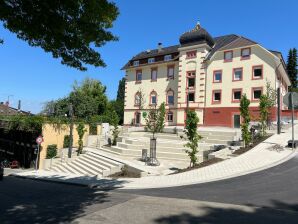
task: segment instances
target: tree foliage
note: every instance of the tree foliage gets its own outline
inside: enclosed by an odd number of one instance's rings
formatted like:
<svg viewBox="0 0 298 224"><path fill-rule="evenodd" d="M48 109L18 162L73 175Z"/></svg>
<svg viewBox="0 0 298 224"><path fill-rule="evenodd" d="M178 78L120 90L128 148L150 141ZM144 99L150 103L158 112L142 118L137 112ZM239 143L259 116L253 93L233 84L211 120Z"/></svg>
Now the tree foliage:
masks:
<svg viewBox="0 0 298 224"><path fill-rule="evenodd" d="M83 64L92 65L96 67L101 66L106 66L100 55L96 50L96 48L102 47L106 42L118 40L109 30L112 26L119 13L115 4L105 0L66 0L68 1L52 0L48 1L44 0L8 0L4 1L0 1L0 19L3 23L5 28L16 34L18 38L28 42L29 46L40 47L46 52L50 52L54 58L61 58L61 63L68 66L84 71L88 69Z"/></svg>
<svg viewBox="0 0 298 224"><path fill-rule="evenodd" d="M77 153L79 156L82 152L83 148L83 139L84 135L87 130L85 128L85 124L83 122L79 122L77 125L77 128L76 129L79 137L78 142L78 148Z"/></svg>
<svg viewBox="0 0 298 224"><path fill-rule="evenodd" d="M52 116L61 117L65 116L68 112L70 102L73 106L74 114L76 118L87 119L91 118L92 116L99 115L103 114L105 112L108 100L105 94L106 87L102 85L100 81L93 79L88 78L84 80L80 84L76 82L73 86L73 90L71 92L67 97L46 103L42 112L40 113Z"/></svg>
<svg viewBox="0 0 298 224"><path fill-rule="evenodd" d="M158 116L157 125L158 129L157 132L161 132L159 133L163 132L163 131L165 124L165 117L166 113L165 104L164 101L159 107L158 112Z"/></svg>
<svg viewBox="0 0 298 224"><path fill-rule="evenodd" d="M266 94L262 94L260 98L259 104L260 114L260 118L259 118L261 126L261 135L264 136L266 135L267 123L269 115L269 111L270 105L268 96Z"/></svg>
<svg viewBox="0 0 298 224"><path fill-rule="evenodd" d="M149 110L148 114L144 115L145 116L146 128L148 130L153 134L153 138L155 133L162 132L165 124L165 104L163 103L158 107L160 108L153 107Z"/></svg>
<svg viewBox="0 0 298 224"><path fill-rule="evenodd" d="M251 141L251 134L249 130L250 116L249 108L250 102L250 101L247 97L245 93L241 98L240 103L240 114L242 118L241 129L242 137L245 146L249 145L249 144Z"/></svg>
<svg viewBox="0 0 298 224"><path fill-rule="evenodd" d="M200 139L202 139L202 137L198 134L197 130L197 126L199 121L199 119L196 112L194 111L187 111L186 125L185 128L184 132L187 137L188 143L184 145L188 148L186 151L190 159L190 167L191 167L195 166L197 162L197 158L196 154L198 153L198 144Z"/></svg>
<svg viewBox="0 0 298 224"><path fill-rule="evenodd" d="M297 87L297 54L297 49L295 48L291 49L289 51L287 63L287 72L289 76L291 83L291 89L296 89Z"/></svg>

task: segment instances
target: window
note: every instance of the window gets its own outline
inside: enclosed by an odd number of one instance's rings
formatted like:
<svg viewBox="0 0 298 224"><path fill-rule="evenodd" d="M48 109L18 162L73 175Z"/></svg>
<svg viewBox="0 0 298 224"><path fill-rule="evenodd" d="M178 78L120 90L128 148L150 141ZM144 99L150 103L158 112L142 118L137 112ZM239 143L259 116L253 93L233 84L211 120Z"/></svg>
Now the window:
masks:
<svg viewBox="0 0 298 224"><path fill-rule="evenodd" d="M136 82L141 82L142 80L142 70L137 70L136 73Z"/></svg>
<svg viewBox="0 0 298 224"><path fill-rule="evenodd" d="M229 62L232 61L233 57L233 51L228 51L224 52L224 60L225 62Z"/></svg>
<svg viewBox="0 0 298 224"><path fill-rule="evenodd" d="M252 100L259 100L262 94L262 88L253 88L252 91Z"/></svg>
<svg viewBox="0 0 298 224"><path fill-rule="evenodd" d="M138 66L139 65L139 61L134 61L133 64L133 66Z"/></svg>
<svg viewBox="0 0 298 224"><path fill-rule="evenodd" d="M214 71L213 78L213 82L216 83L216 82L219 83L222 81L222 71L220 70L216 70L218 71Z"/></svg>
<svg viewBox="0 0 298 224"><path fill-rule="evenodd" d="M263 66L261 65L259 66L253 66L253 75L252 79L262 79L263 77Z"/></svg>
<svg viewBox="0 0 298 224"><path fill-rule="evenodd" d="M243 48L245 49L241 49L241 58L242 60L247 59L249 59L250 58L251 50L250 48Z"/></svg>
<svg viewBox="0 0 298 224"><path fill-rule="evenodd" d="M221 90L214 90L213 93L212 99L212 103L220 103L221 101Z"/></svg>
<svg viewBox="0 0 298 224"><path fill-rule="evenodd" d="M151 91L150 98L150 104L153 105L157 104L157 95L155 91L153 91L152 93Z"/></svg>
<svg viewBox="0 0 298 224"><path fill-rule="evenodd" d="M157 68L152 68L151 71L151 81L157 81Z"/></svg>
<svg viewBox="0 0 298 224"><path fill-rule="evenodd" d="M188 102L195 102L195 93L191 92L193 93L188 93L187 97L188 95Z"/></svg>
<svg viewBox="0 0 298 224"><path fill-rule="evenodd" d="M243 69L241 68L236 68L234 69L233 70L233 81L241 81L243 76Z"/></svg>
<svg viewBox="0 0 298 224"><path fill-rule="evenodd" d="M149 65L150 64L155 62L155 58L149 58L148 61Z"/></svg>
<svg viewBox="0 0 298 224"><path fill-rule="evenodd" d="M167 121L169 122L173 122L173 112L168 112L167 115Z"/></svg>
<svg viewBox="0 0 298 224"><path fill-rule="evenodd" d="M195 87L195 79L193 76L192 78L188 78L188 87L193 88Z"/></svg>
<svg viewBox="0 0 298 224"><path fill-rule="evenodd" d="M172 55L165 55L164 57L164 61L170 61L172 59Z"/></svg>
<svg viewBox="0 0 298 224"><path fill-rule="evenodd" d="M242 90L240 89L235 89L233 90L232 91L232 101L235 102L239 102L241 99L242 94Z"/></svg>
<svg viewBox="0 0 298 224"><path fill-rule="evenodd" d="M174 92L171 90L169 90L167 94L167 104L172 105L174 104Z"/></svg>
<svg viewBox="0 0 298 224"><path fill-rule="evenodd" d="M141 102L141 96L139 92L135 94L135 106L140 106Z"/></svg>
<svg viewBox="0 0 298 224"><path fill-rule="evenodd" d="M186 59L195 58L196 58L197 51L189 51L191 52L187 52L186 55Z"/></svg>
<svg viewBox="0 0 298 224"><path fill-rule="evenodd" d="M167 75L169 80L170 79L174 79L174 66L168 66Z"/></svg>

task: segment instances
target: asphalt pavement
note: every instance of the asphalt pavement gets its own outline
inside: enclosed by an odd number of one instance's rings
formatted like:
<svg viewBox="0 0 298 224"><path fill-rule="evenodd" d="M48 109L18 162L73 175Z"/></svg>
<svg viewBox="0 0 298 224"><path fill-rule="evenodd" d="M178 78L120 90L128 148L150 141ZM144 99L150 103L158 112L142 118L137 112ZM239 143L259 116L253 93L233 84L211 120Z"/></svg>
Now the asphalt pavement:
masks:
<svg viewBox="0 0 298 224"><path fill-rule="evenodd" d="M0 223L6 224L11 223L94 223L114 224L118 223L133 224L152 223L163 224L198 223L211 224L226 223L230 224L249 223L257 224L270 223L286 224L297 223L298 217L298 156L278 166L260 172L226 180L203 184L171 188L139 190L108 190L104 191L85 187L32 180L8 176L4 177L4 181L0 182Z"/></svg>

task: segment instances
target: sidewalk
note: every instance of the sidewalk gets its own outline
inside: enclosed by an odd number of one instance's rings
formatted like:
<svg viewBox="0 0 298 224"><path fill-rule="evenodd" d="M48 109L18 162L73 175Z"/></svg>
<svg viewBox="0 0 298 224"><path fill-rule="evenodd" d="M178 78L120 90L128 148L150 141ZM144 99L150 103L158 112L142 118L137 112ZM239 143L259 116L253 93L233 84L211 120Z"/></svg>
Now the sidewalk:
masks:
<svg viewBox="0 0 298 224"><path fill-rule="evenodd" d="M86 176L72 175L63 176L60 174L46 171L30 172L15 174L18 176L38 179L58 181L61 182L85 185L96 185L99 187L119 187L125 189L134 189L159 188L179 186L210 182L235 177L263 170L280 164L292 158L296 155L296 150L292 151L291 149L286 148L280 152L267 149L278 143L283 146L287 146L287 142L291 137L291 129L289 129L279 135L275 134L249 151L239 156L222 162L198 169L178 174L163 176L151 176L140 178L124 178L115 180L107 179L102 179L87 177ZM298 138L298 124L295 127L295 137Z"/></svg>

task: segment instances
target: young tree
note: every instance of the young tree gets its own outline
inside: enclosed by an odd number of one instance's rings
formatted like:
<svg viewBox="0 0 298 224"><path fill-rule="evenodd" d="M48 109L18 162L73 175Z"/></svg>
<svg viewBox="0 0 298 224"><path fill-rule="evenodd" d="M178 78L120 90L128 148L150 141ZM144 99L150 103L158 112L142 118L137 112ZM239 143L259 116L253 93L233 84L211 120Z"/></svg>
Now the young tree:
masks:
<svg viewBox="0 0 298 224"><path fill-rule="evenodd" d="M155 134L155 133L162 132L164 128L165 122L165 103L163 103L159 106L158 110L156 107L152 107L149 111L149 112L145 117L146 127L149 131L153 133L153 139Z"/></svg>
<svg viewBox="0 0 298 224"><path fill-rule="evenodd" d="M260 118L259 118L261 125L261 135L264 136L266 135L267 123L269 115L269 103L268 96L264 94L262 94L260 98L259 104L260 114Z"/></svg>
<svg viewBox="0 0 298 224"><path fill-rule="evenodd" d="M241 98L240 103L240 114L242 118L241 129L242 134L242 138L244 142L244 147L248 146L251 141L251 134L249 130L250 115L249 110L250 101L247 97L245 93Z"/></svg>
<svg viewBox="0 0 298 224"><path fill-rule="evenodd" d="M199 141L202 137L198 134L197 130L197 126L199 121L199 119L195 111L187 111L186 126L184 132L186 134L188 142L188 143L184 145L188 148L186 151L190 159L190 167L191 167L195 166L197 162L197 158L196 154L198 153L198 145Z"/></svg>
<svg viewBox="0 0 298 224"><path fill-rule="evenodd" d="M0 19L3 23L5 28L17 35L17 37L28 42L30 46L36 47L40 47L46 52L51 52L54 58L61 58L61 63L68 66L84 71L88 69L83 64L92 65L96 67L101 66L106 66L100 54L95 50L108 42L118 40L109 30L113 25L113 22L119 14L118 9L114 3L106 0L91 0L87 1L83 0L69 0L65 1L55 0L48 1L38 0L33 1L21 0L14 0L12 1L0 1Z"/></svg>
<svg viewBox="0 0 298 224"><path fill-rule="evenodd" d="M86 131L85 126L83 122L79 122L77 125L77 128L76 128L79 138L78 142L78 146L77 155L80 155L82 153L83 147L83 137L85 133L87 130Z"/></svg>
<svg viewBox="0 0 298 224"><path fill-rule="evenodd" d="M289 76L291 83L291 90L296 89L297 87L297 52L296 48L294 48L289 50L287 65L287 72Z"/></svg>
<svg viewBox="0 0 298 224"><path fill-rule="evenodd" d="M165 118L166 112L165 108L165 104L164 102L159 106L158 113L158 121L157 119L158 132L161 132L159 133L163 132L163 131L165 124Z"/></svg>

